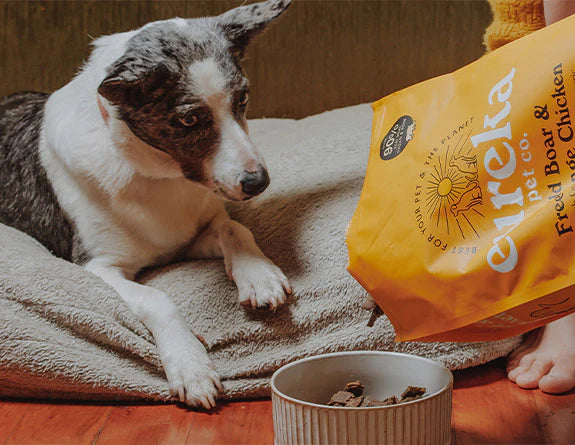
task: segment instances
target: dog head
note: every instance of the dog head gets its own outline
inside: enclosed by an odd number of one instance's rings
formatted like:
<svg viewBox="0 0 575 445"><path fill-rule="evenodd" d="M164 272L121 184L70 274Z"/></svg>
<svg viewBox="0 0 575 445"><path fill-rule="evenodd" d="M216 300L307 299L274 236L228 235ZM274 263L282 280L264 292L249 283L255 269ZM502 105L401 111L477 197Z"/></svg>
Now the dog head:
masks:
<svg viewBox="0 0 575 445"><path fill-rule="evenodd" d="M240 63L248 42L288 7L292 0L269 0L265 2L238 7L219 16L193 19L175 19L147 24L127 41L125 54L108 67L106 76L99 86L98 92L113 108L113 117L129 129L130 136L162 152L178 165L182 175L209 188L226 199L235 200L246 200L261 193L269 184L269 178L264 161L247 134L246 111L249 98L249 85Z"/></svg>

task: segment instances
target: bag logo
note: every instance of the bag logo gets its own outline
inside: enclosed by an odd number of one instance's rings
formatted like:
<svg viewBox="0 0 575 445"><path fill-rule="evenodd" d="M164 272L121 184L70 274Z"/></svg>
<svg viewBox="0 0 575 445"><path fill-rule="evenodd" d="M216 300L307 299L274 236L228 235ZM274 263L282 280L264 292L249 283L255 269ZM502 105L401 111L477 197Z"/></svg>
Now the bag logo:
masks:
<svg viewBox="0 0 575 445"><path fill-rule="evenodd" d="M408 142L413 139L416 125L411 116L405 115L399 118L383 139L380 146L380 156L382 160L390 160L398 156L405 148Z"/></svg>
<svg viewBox="0 0 575 445"><path fill-rule="evenodd" d="M484 215L481 210L484 203L482 186L480 186L477 156L474 152L474 147L467 142L472 131L467 124L463 124L448 136L442 139L441 143L431 149L426 156L423 169L419 175L421 181L416 190L415 202L424 204L416 208L416 219L421 230L427 233L435 244L443 246L447 238L463 240L478 239L483 228Z"/></svg>

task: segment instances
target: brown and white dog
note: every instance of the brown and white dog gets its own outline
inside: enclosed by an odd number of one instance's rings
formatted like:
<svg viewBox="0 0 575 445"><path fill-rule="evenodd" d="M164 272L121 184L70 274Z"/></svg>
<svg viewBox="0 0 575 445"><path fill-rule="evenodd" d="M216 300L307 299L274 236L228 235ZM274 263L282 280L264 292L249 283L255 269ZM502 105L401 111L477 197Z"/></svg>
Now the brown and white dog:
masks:
<svg viewBox="0 0 575 445"><path fill-rule="evenodd" d="M172 395L192 406L213 407L222 384L204 348L166 294L133 281L136 273L145 267L188 258L223 257L227 274L236 282L241 305L273 308L284 302L291 288L283 272L262 254L249 230L227 216L223 200L243 201L262 193L270 183L264 160L248 136L245 115L248 98L248 83L240 64L247 43L288 7L292 0L271 0L234 9L216 17L168 20L150 23L138 30L97 38L89 61L72 81L50 96L40 93L17 93L0 101L0 221L29 233L61 257L81 264L111 285L153 334Z"/></svg>

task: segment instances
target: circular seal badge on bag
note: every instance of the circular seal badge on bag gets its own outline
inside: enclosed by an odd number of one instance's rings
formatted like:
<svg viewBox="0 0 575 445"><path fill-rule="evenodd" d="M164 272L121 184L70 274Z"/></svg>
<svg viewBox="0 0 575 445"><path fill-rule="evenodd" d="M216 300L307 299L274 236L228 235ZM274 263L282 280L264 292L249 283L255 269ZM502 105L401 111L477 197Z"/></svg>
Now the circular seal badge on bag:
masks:
<svg viewBox="0 0 575 445"><path fill-rule="evenodd" d="M380 156L382 160L390 160L398 156L403 151L407 144L413 137L415 129L415 123L411 116L405 115L398 119L383 139L380 148Z"/></svg>

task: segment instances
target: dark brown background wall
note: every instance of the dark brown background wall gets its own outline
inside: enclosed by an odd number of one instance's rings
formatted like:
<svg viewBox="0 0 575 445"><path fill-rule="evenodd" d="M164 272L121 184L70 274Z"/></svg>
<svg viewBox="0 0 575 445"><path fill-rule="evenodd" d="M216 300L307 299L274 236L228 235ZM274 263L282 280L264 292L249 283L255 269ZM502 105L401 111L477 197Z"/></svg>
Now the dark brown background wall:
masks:
<svg viewBox="0 0 575 445"><path fill-rule="evenodd" d="M247 55L246 67L253 88L250 117L299 117L334 108L375 100L393 91L431 77L451 71L478 58L483 53L482 34L490 19L489 5L483 0L418 1L314 0L296 0L283 17L252 45ZM96 1L92 0L10 1L0 0L0 96L19 90L53 91L67 82L88 56L91 37L132 29L151 21L179 16L192 17L217 14L243 3L236 0L203 1L139 0Z"/></svg>

